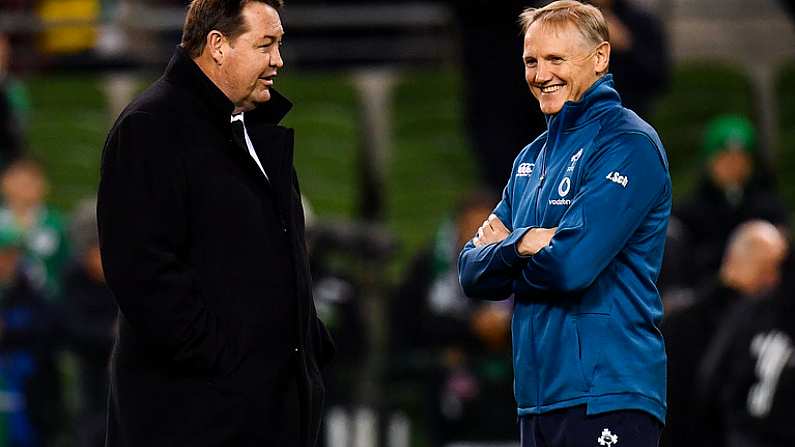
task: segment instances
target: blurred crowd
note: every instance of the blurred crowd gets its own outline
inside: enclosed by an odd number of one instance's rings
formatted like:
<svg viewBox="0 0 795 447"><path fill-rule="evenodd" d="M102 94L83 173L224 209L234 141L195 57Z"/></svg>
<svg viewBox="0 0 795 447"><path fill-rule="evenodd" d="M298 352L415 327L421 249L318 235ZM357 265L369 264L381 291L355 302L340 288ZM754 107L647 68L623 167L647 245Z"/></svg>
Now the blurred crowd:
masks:
<svg viewBox="0 0 795 447"><path fill-rule="evenodd" d="M749 117L738 115L716 115L703 130L703 141L693 144L703 166L696 188L675 203L659 287L666 310L663 325L669 359L669 414L663 442L667 446L795 446L795 426L787 420L795 400L795 263L792 256L790 211L779 197L773 177L761 160L758 132ZM464 194L451 216L437 228L394 287L387 287L385 363L380 375L390 401L377 406L408 412L431 446L458 442L516 441L517 437L511 358L511 300L475 302L464 297L457 278L456 255L495 205L516 151L544 129L543 116L531 105L518 64L521 45L514 32L517 15L529 2L507 1L485 7L486 0L453 2L461 27L477 23L460 41L468 85L491 85L493 89L467 89L466 118L484 189ZM48 176L40 162L31 157L24 138L30 105L22 86L9 71L10 41L0 34L0 386L0 446L103 445L107 361L113 344L116 305L105 287L98 246L94 199L86 197L66 217L47 204ZM374 335L367 300L371 279L340 261L339 253L372 259L389 258L389 249L373 234L351 239L344 231L308 221L317 310L337 340L339 355L328 375L329 410L353 413L362 399L361 368L371 353L369 341ZM658 18L624 0L599 0L610 25L614 52L610 67L626 105L646 118L655 98L667 89L670 65L664 28ZM36 10L45 17L94 19L108 7L98 0L0 0L0 11ZM96 32L76 27L68 34L44 35L51 53L73 54L95 48ZM329 420L325 444L334 447L336 425ZM489 53L490 63L469 63Z"/></svg>

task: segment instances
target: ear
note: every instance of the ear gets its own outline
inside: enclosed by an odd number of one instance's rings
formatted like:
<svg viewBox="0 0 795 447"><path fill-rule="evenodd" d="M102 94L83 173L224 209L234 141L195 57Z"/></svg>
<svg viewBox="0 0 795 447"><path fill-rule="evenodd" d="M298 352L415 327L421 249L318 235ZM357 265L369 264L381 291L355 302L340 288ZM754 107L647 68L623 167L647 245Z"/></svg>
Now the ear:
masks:
<svg viewBox="0 0 795 447"><path fill-rule="evenodd" d="M607 71L609 64L610 55L611 49L610 45L606 40L596 47L594 54L595 70L597 74L601 74Z"/></svg>
<svg viewBox="0 0 795 447"><path fill-rule="evenodd" d="M226 38L220 31L215 30L211 30L208 34L206 39L205 48L212 59L219 65L223 62L224 56L224 49Z"/></svg>

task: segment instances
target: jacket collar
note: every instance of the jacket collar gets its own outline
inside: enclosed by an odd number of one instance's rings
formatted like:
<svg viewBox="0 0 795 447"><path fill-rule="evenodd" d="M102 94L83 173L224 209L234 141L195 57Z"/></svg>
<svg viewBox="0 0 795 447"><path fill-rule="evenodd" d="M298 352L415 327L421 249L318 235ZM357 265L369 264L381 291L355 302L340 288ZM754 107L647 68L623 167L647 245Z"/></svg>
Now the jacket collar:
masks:
<svg viewBox="0 0 795 447"><path fill-rule="evenodd" d="M567 101L563 106L560 112L556 114L546 116L549 130L554 126L561 130L567 130L583 124L595 118L607 109L621 105L621 100L619 95L615 88L612 74L606 74L594 82L577 102L571 101Z"/></svg>
<svg viewBox="0 0 795 447"><path fill-rule="evenodd" d="M230 118L235 106L218 87L206 76L181 46L177 47L165 71L165 78L178 86L189 90L208 110L214 122L229 126ZM246 123L255 122L276 125L282 120L292 107L292 103L274 89L270 89L271 99L267 102L259 105L253 110L247 113Z"/></svg>

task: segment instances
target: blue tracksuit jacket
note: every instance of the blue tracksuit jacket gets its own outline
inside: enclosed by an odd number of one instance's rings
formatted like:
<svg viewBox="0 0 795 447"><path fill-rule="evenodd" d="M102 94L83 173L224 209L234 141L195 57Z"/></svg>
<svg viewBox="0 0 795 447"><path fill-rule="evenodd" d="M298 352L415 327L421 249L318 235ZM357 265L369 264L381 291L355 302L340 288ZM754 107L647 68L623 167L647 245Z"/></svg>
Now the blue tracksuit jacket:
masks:
<svg viewBox="0 0 795 447"><path fill-rule="evenodd" d="M666 153L654 129L629 110L622 107L610 75L605 75L593 84L579 102L567 102L558 114L548 117L548 130L519 153L501 201L494 212L512 233L505 241L476 248L470 240L459 256L459 278L466 295L475 298L515 295L512 326L515 391L519 415L536 414L586 403L589 414L625 409L636 409L648 412L664 423L666 407L665 394L666 355L659 327L663 309L655 283L660 269L671 202L671 186ZM530 258L518 255L517 244L528 229L559 227L549 245Z"/></svg>

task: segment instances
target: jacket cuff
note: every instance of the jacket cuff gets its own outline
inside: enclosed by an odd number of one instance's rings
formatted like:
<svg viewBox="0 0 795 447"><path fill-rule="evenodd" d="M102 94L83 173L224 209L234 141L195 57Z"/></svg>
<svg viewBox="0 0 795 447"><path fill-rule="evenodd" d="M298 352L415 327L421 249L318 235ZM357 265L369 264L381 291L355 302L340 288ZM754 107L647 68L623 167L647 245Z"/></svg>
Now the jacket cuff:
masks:
<svg viewBox="0 0 795 447"><path fill-rule="evenodd" d="M523 256L518 253L518 244L527 231L536 227L522 227L520 228L516 228L506 239L501 242L500 246L499 253L504 263L512 267L516 265L519 262L527 259L531 256Z"/></svg>

